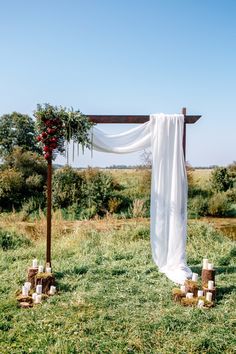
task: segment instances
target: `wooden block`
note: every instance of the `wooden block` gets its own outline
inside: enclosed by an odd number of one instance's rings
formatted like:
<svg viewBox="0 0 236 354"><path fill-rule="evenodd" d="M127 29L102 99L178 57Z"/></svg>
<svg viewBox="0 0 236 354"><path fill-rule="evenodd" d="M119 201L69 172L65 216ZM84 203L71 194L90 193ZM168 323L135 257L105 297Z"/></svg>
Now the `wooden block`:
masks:
<svg viewBox="0 0 236 354"><path fill-rule="evenodd" d="M31 288L34 289L35 289L36 285L36 276L38 272L38 268L29 268L28 271L28 280L31 284Z"/></svg>
<svg viewBox="0 0 236 354"><path fill-rule="evenodd" d="M208 289L207 287L203 287L204 296L206 296L207 291L208 292L212 293L212 301L215 301L216 299L216 288L212 289Z"/></svg>
<svg viewBox="0 0 236 354"><path fill-rule="evenodd" d="M214 285L215 283L215 272L214 268L213 270L202 269L202 286L205 287L208 285L208 281L210 280L214 281Z"/></svg>
<svg viewBox="0 0 236 354"><path fill-rule="evenodd" d="M198 287L198 286L197 282L190 280L185 280L185 283L184 284L186 289L186 293L189 292L193 293L193 296L196 297L197 297Z"/></svg>
<svg viewBox="0 0 236 354"><path fill-rule="evenodd" d="M55 285L55 278L54 274L50 273L37 273L36 278L36 285L41 284L42 286L42 291L45 295L46 294L49 292L51 285Z"/></svg>

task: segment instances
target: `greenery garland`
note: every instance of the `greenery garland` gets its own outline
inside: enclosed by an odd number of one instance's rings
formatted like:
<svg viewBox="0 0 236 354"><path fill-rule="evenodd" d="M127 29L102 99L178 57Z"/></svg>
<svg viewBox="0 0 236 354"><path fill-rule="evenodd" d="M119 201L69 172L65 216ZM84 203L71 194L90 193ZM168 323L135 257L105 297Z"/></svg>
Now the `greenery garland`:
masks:
<svg viewBox="0 0 236 354"><path fill-rule="evenodd" d="M81 145L84 150L85 147L91 149L92 145L92 135L90 131L94 123L90 122L87 117L79 111L76 111L62 107L53 106L49 104L42 105L38 104L37 109L34 113L34 117L36 117L36 123L38 134L36 138L43 150L44 158L47 160L55 159L57 153L65 153L66 149L65 144L71 142Z"/></svg>

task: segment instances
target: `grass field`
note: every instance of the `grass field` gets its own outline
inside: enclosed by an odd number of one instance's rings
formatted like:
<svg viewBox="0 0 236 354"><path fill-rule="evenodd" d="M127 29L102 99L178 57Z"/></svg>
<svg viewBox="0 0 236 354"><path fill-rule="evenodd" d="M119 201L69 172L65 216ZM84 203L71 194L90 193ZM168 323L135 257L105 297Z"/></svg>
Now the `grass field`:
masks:
<svg viewBox="0 0 236 354"><path fill-rule="evenodd" d="M236 297L236 279L235 268L236 252L235 243L221 235L208 225L193 221L189 223L188 252L188 261L194 271L200 272L202 258L207 255L217 267L218 300L215 308L207 310L180 307L171 300L172 283L158 272L151 258L148 222L141 220L107 220L74 223L65 233L61 232L62 221L58 221L58 227L53 240L53 266L58 284L59 294L33 309L25 310L17 308L15 294L25 279L26 270L34 257L44 260L45 244L42 235L29 246L24 246L13 250L1 251L0 270L0 317L1 341L0 354L46 353L151 353L234 353L236 348L235 337L236 313L235 305Z"/></svg>

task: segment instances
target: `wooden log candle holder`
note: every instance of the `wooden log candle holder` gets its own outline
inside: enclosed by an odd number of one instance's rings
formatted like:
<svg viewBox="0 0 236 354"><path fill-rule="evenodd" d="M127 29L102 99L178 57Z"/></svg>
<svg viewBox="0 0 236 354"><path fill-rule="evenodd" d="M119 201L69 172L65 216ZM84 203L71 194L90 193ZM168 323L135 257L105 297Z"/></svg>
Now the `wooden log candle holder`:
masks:
<svg viewBox="0 0 236 354"><path fill-rule="evenodd" d="M181 300L184 296L185 297L186 294L181 291L182 290L178 288L174 288L172 291L173 298L175 302L181 302Z"/></svg>
<svg viewBox="0 0 236 354"><path fill-rule="evenodd" d="M216 289L215 287L212 289L207 288L209 287L203 287L204 296L206 296L207 291L208 292L212 293L212 301L213 303L216 299Z"/></svg>
<svg viewBox="0 0 236 354"><path fill-rule="evenodd" d="M198 289L198 285L196 281L190 280L185 280L185 283L184 284L186 289L186 293L188 292L193 293L193 296L196 297L197 297Z"/></svg>
<svg viewBox="0 0 236 354"><path fill-rule="evenodd" d="M36 268L30 267L32 268L28 268L28 280L31 284L31 288L34 289L36 286L36 276L38 272L38 268Z"/></svg>
<svg viewBox="0 0 236 354"><path fill-rule="evenodd" d="M210 280L214 281L214 285L215 283L215 270L202 269L202 285L203 287L207 287L208 281Z"/></svg>
<svg viewBox="0 0 236 354"><path fill-rule="evenodd" d="M43 285L42 286L42 293L44 294L48 294L50 289L51 285L55 286L55 278L54 274L50 273L37 273L35 278L36 284L35 286L39 284Z"/></svg>

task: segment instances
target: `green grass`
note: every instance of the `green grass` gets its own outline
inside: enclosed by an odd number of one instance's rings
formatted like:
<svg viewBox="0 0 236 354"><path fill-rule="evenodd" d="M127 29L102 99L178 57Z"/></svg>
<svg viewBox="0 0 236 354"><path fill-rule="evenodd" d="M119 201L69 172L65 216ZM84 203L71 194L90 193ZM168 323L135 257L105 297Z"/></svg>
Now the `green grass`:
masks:
<svg viewBox="0 0 236 354"><path fill-rule="evenodd" d="M235 266L236 254L235 243L226 238L207 225L191 222L189 226L188 253L189 263L194 271L200 272L202 258L208 256L217 267L218 302L215 308L208 310L184 308L174 303L171 298L171 290L174 285L164 276L159 273L151 258L148 227L133 223L125 224L118 230L112 228L98 232L95 226L89 232L85 227L66 236L53 240L53 265L60 293L42 304L26 311L17 307L15 293L25 279L26 268L34 257L43 259L44 251L44 240L33 241L33 245L24 246L14 250L1 251L0 272L0 314L1 344L0 353L8 354L35 353L62 353L164 353L233 353L236 348L234 333L236 321L235 301L236 297L236 283Z"/></svg>

